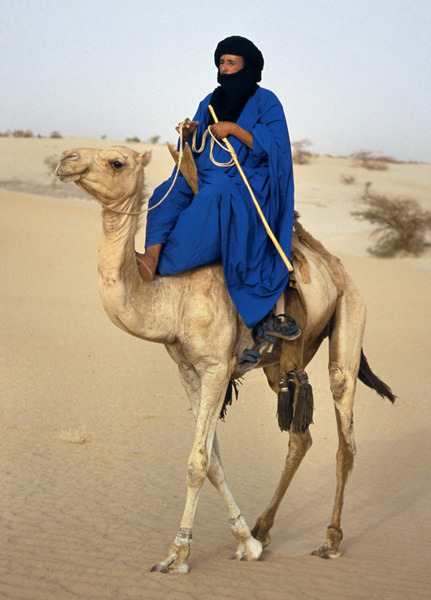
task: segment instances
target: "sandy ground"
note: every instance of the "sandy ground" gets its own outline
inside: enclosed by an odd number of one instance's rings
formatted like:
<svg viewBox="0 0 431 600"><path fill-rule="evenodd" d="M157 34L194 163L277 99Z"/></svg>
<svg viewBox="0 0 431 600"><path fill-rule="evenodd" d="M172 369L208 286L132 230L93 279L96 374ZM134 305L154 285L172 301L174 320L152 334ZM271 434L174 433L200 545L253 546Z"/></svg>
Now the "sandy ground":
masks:
<svg viewBox="0 0 431 600"><path fill-rule="evenodd" d="M100 233L100 207L81 198L72 184L51 186L44 159L73 146L108 146L113 142L96 140L19 140L0 137L0 308L0 391L1 395L0 478L0 598L27 600L195 599L200 600L358 599L405 600L431 597L430 447L431 261L429 255L419 259L380 260L368 257L369 229L349 215L367 180L387 194L415 197L431 208L431 165L391 165L387 172L371 172L353 167L349 159L321 158L295 169L297 204L304 225L342 259L369 307L364 347L372 368L399 396L394 407L359 383L354 416L358 454L348 489L343 518L343 558L327 562L309 554L323 541L335 490L336 428L327 375L326 343L308 368L315 395L314 443L282 504L272 534L272 542L257 564L229 560L236 548L220 500L209 484L204 486L196 520L189 575L181 577L148 572L150 567L165 556L178 527L185 498L185 468L195 425L174 364L162 346L137 340L114 327L104 313L97 292L97 251ZM280 432L275 419L276 399L260 370L247 375L239 397L218 429L229 484L250 526L265 507L274 490L286 456L288 437ZM171 169L170 157L164 147L154 147L152 162L146 172L149 192ZM353 185L341 184L341 175L356 177ZM144 243L141 231L136 246Z"/></svg>

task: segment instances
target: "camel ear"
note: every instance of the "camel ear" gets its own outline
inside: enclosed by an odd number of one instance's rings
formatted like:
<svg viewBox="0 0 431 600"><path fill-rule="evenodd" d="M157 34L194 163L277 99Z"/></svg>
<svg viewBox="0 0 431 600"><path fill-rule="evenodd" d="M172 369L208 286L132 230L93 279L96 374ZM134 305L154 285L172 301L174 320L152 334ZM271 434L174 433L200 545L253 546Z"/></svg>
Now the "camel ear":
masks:
<svg viewBox="0 0 431 600"><path fill-rule="evenodd" d="M151 150L148 150L141 154L140 153L139 161L142 167L143 167L147 166L151 159Z"/></svg>

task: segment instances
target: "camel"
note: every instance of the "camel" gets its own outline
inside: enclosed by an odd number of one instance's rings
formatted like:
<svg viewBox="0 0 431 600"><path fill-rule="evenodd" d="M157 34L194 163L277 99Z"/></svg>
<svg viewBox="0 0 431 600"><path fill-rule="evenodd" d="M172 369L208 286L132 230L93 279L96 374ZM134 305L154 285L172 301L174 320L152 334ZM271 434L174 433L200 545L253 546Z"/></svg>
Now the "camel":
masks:
<svg viewBox="0 0 431 600"><path fill-rule="evenodd" d="M187 573L194 518L202 485L207 476L222 497L233 536L237 539L236 560L258 560L264 547L270 542L270 532L279 505L293 477L312 442L308 424L299 430L289 425L289 448L281 478L272 500L251 531L231 493L224 475L216 429L230 383L241 376L237 363L244 349L252 345L251 333L238 314L227 292L221 264L215 264L168 277L156 276L151 282L144 282L139 274L135 256L134 242L144 201L144 168L150 160L150 152L140 153L120 145L103 150L88 148L71 149L63 153L55 174L61 180L74 182L102 205L103 230L99 253L99 291L104 309L113 323L126 332L141 339L162 343L178 366L180 378L190 401L196 421L195 437L187 465L187 492L184 512L179 529L165 559L155 564L151 570L174 573ZM353 405L357 378L393 402L395 398L389 387L373 374L362 351L362 345L365 322L365 306L342 264L296 222L293 246L294 286L287 293L287 309L301 327L302 335L294 341L284 341L266 351L262 364L270 386L281 397L286 391L286 375L305 368L325 338L329 338L329 378L334 402L339 441L337 456L337 486L332 514L324 542L312 553L323 558L339 558L342 533L340 525L345 486L352 469L355 450L353 430Z"/></svg>

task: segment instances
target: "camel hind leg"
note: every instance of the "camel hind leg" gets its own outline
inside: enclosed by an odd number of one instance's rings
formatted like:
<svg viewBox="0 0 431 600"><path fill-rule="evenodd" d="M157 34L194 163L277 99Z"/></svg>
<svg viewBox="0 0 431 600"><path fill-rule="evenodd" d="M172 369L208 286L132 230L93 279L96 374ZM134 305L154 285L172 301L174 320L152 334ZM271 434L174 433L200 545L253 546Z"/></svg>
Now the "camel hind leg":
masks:
<svg viewBox="0 0 431 600"><path fill-rule="evenodd" d="M337 453L337 466L336 470L337 484L334 505L330 523L327 529L326 539L322 545L311 554L324 558L337 558L341 556L340 545L343 535L341 528L341 516L344 500L346 482L353 468L354 456L356 452L353 430L353 408L357 377L360 363L362 342L365 323L365 306L351 283L351 289L348 285L344 295L340 300L331 327L329 350L330 358L329 362L330 384L335 406L339 443Z"/></svg>
<svg viewBox="0 0 431 600"><path fill-rule="evenodd" d="M279 483L273 497L268 506L262 514L257 520L255 525L251 532L252 536L260 541L265 548L271 541L269 532L274 523L276 513L287 490L305 455L312 444L312 439L308 428L305 433L297 434L289 432L289 448L284 467Z"/></svg>
<svg viewBox="0 0 431 600"><path fill-rule="evenodd" d="M263 547L268 546L271 540L269 532L273 525L277 511L291 482L303 459L312 444L312 439L309 430L303 433L294 433L289 430L289 448L282 474L275 492L269 504L262 514L258 518L251 534L262 543ZM279 390L279 382L280 365L272 365L264 369L270 386L276 394Z"/></svg>

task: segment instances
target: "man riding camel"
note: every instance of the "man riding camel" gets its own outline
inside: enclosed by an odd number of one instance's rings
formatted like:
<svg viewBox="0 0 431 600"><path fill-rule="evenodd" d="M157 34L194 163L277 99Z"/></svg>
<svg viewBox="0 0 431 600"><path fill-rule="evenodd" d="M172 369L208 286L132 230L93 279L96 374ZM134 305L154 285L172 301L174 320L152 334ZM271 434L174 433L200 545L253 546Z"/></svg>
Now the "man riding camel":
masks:
<svg viewBox="0 0 431 600"><path fill-rule="evenodd" d="M136 254L141 277L146 281L153 279L157 271L161 276L172 275L221 260L228 291L240 315L248 327L253 329L254 347L244 353L240 365L245 372L256 366L263 350L270 343L277 343L275 338L295 339L301 334L294 320L286 315L277 316L272 312L289 281L289 272L282 258L267 233L238 169L225 148L211 142L211 136L205 136L207 128L217 140L228 138L264 216L285 254L290 257L294 215L294 188L290 139L282 105L274 93L259 86L264 62L262 53L252 42L242 36L231 36L218 43L214 56L219 86L202 100L192 120L186 119L182 128L183 142L193 139L192 150L198 173L198 192L196 196L180 172L171 192L157 208L148 213L145 254ZM150 208L160 201L172 184L174 175L156 189L149 202ZM219 122L214 122L208 106L212 107Z"/></svg>

